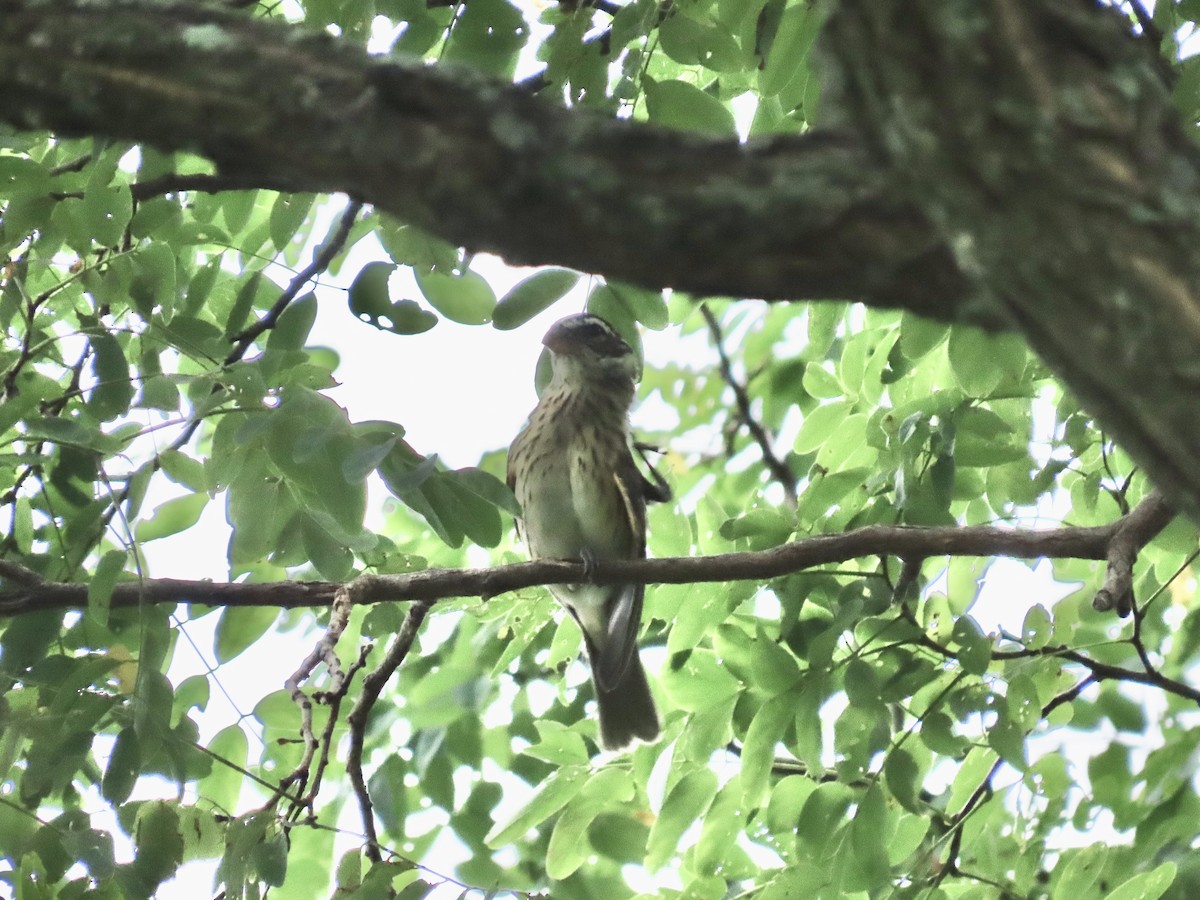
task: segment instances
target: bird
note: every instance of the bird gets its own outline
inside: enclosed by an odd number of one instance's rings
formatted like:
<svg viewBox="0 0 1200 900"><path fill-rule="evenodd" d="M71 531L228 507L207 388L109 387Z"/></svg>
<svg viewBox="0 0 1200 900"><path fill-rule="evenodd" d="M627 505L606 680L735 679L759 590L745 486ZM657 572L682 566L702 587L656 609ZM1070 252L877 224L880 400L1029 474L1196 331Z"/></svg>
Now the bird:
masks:
<svg viewBox="0 0 1200 900"><path fill-rule="evenodd" d="M558 320L542 338L551 362L551 377L528 421L510 445L506 477L522 511L516 527L532 558L582 560L588 567L599 561L643 558L646 554L646 503L669 500L670 491L661 475L651 467L655 482L646 479L634 460L628 418L641 365L635 352L605 319L583 312ZM641 584L551 584L548 589L580 626L597 699L601 743L605 750L620 751L637 741L654 742L662 730L637 646L645 587Z"/></svg>

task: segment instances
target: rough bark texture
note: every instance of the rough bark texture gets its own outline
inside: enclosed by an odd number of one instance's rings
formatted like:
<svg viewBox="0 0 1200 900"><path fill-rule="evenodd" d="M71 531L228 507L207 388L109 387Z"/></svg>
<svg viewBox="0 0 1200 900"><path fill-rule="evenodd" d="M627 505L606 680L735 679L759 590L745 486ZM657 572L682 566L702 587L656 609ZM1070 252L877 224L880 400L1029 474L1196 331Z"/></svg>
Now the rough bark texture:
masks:
<svg viewBox="0 0 1200 900"><path fill-rule="evenodd" d="M35 0L0 1L0 116L21 128L47 128L63 134L101 134L205 154L230 176L250 176L279 189L346 192L470 249L496 252L515 264L558 263L655 287L670 286L695 293L785 299L820 297L914 307L934 316L952 317L963 283L919 210L890 201L884 172L867 168L857 139L829 133L741 146L559 108L522 90L454 69L389 63L325 35L203 7L173 4L66 2L49 9Z"/></svg>
<svg viewBox="0 0 1200 900"><path fill-rule="evenodd" d="M1154 47L1131 36L1121 17L1084 0L880 3L875 0L843 0L826 32L834 110L869 144L874 163L890 172L890 182L935 222L972 285L971 299L1006 315L1110 431L1190 513L1200 519L1200 418L1197 414L1200 359L1200 158L1171 103Z"/></svg>
<svg viewBox="0 0 1200 900"><path fill-rule="evenodd" d="M827 27L829 131L740 146L560 109L520 91L460 72L383 62L331 38L207 8L161 3L0 1L0 116L18 127L110 136L207 154L230 176L286 189L348 192L471 249L495 251L515 263L557 263L657 287L770 299L847 299L907 307L937 318L1011 324L1019 330L1179 505L1200 520L1200 422L1195 399L1200 380L1200 306L1197 301L1200 231L1200 160L1172 107L1153 46L1131 37L1119 14L1084 0L842 0Z"/></svg>

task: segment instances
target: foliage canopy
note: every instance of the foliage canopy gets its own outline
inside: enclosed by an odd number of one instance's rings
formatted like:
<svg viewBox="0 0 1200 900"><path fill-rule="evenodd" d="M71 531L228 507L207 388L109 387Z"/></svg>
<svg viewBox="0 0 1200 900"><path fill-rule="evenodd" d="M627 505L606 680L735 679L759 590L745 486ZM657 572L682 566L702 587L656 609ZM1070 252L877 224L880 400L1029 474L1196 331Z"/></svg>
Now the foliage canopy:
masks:
<svg viewBox="0 0 1200 900"><path fill-rule="evenodd" d="M1152 496L1147 480L1018 336L842 302L757 304L738 297L699 298L546 267L499 291L497 270L440 238L352 200L231 185L205 158L92 138L9 131L0 135L0 325L0 613L0 875L21 898L151 896L189 861L206 860L225 896L354 897L483 895L755 897L1189 897L1200 885L1192 847L1200 805L1193 784L1200 629L1194 585L1195 528L1177 519L1141 550L1133 577L1134 615L1122 621L1090 607L1108 572L1094 554L1045 549L1061 599L1006 596L1009 632L980 617L980 595L996 595L994 561L935 542L901 559L883 549L769 578L656 585L647 592L643 649L664 713L665 739L613 759L598 755L577 629L538 586L493 597L354 605L332 657L318 642L340 613L212 601L201 584L180 587L176 603L116 603L117 585L171 576L147 563L156 540L187 533L218 503L232 528L228 548L195 547L228 582L332 581L519 560L500 449L459 470L405 439L404 422L355 421L329 397L343 354L313 330L319 303L394 335L398 353L421 353L422 335L442 322L532 332L585 302L633 339L649 330L641 438L661 446L677 500L650 511L650 549L657 558L759 550L867 526L1107 526ZM819 124L822 82L812 51L828 7L800 0L700 0L535 8L501 0L309 2L246 9L389 53L520 82L547 102L709 135L764 137ZM264 682L253 709L203 736L196 719L222 688L223 668L260 653L281 633L318 653L295 687ZM212 625L211 670L171 682L165 674L195 622ZM363 686L397 633L401 666L373 707ZM1197 73L1167 43L1184 117L1195 120ZM1158 3L1158 29L1177 34L1195 5ZM63 583L87 584L86 601L72 612L53 590ZM412 294L395 292L396 269L412 274ZM376 826L382 855L360 833ZM367 783L353 791L355 761Z"/></svg>

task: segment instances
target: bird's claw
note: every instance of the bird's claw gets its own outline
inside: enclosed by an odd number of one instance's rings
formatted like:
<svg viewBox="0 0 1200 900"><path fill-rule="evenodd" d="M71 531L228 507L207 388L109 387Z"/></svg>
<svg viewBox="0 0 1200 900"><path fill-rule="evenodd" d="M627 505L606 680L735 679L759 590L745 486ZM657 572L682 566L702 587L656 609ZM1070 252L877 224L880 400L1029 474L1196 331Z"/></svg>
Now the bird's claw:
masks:
<svg viewBox="0 0 1200 900"><path fill-rule="evenodd" d="M586 579L590 582L594 575L599 561L597 555L590 549L586 548L581 551L580 560L583 566L583 573Z"/></svg>

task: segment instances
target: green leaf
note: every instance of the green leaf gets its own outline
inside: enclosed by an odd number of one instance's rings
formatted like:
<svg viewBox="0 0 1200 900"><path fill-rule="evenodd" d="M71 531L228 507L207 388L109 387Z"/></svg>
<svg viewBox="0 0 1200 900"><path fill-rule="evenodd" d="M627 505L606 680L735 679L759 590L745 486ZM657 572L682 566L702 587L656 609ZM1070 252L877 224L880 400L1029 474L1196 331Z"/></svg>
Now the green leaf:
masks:
<svg viewBox="0 0 1200 900"><path fill-rule="evenodd" d="M848 890L873 890L887 883L890 875L887 851L890 836L887 826L888 817L882 790L876 782L870 786L859 803L850 826L850 842L853 853L844 884Z"/></svg>
<svg viewBox="0 0 1200 900"><path fill-rule="evenodd" d="M766 812L766 823L772 834L791 836L794 832L804 804L808 797L816 788L818 783L810 778L799 775L788 775L779 780L772 789Z"/></svg>
<svg viewBox="0 0 1200 900"><path fill-rule="evenodd" d="M423 333L429 330L437 324L438 320L437 316L422 307L415 300L403 299L393 303L387 318L391 323L389 330L395 333L405 335L414 335ZM384 324L372 323L382 328Z"/></svg>
<svg viewBox="0 0 1200 900"><path fill-rule="evenodd" d="M836 401L818 406L811 410L805 415L793 447L794 452L802 454L814 452L833 436L835 432L844 422L852 408L850 401Z"/></svg>
<svg viewBox="0 0 1200 900"><path fill-rule="evenodd" d="M669 791L651 829L646 849L646 866L652 870L660 869L676 853L679 841L685 831L702 817L715 798L718 786L715 774L706 768L693 771L681 778Z"/></svg>
<svg viewBox="0 0 1200 900"><path fill-rule="evenodd" d="M1105 864L1109 849L1105 844L1095 843L1086 847L1065 851L1055 872L1056 882L1052 896L1053 900L1077 900L1088 895L1104 870Z"/></svg>
<svg viewBox="0 0 1200 900"><path fill-rule="evenodd" d="M499 330L509 330L517 328L547 309L570 291L580 279L580 273L571 270L559 268L549 268L540 270L517 284L500 299L492 314L492 325Z"/></svg>
<svg viewBox="0 0 1200 900"><path fill-rule="evenodd" d="M282 885L286 876L288 859L288 840L282 829L275 829L273 834L269 835L251 851L251 861L258 876L257 880L264 884L277 887Z"/></svg>
<svg viewBox="0 0 1200 900"><path fill-rule="evenodd" d="M1168 861L1149 872L1140 873L1131 877L1105 896L1104 900L1156 900L1164 894L1174 881L1177 873L1176 863Z"/></svg>
<svg viewBox="0 0 1200 900"><path fill-rule="evenodd" d="M274 623L279 614L279 610L271 607L227 607L221 610L215 631L214 654L219 663L227 662L235 658L252 646L265 634Z"/></svg>
<svg viewBox="0 0 1200 900"><path fill-rule="evenodd" d="M178 450L169 450L159 455L159 461L163 470L171 480L193 491L208 491L214 488L206 472L205 465Z"/></svg>
<svg viewBox="0 0 1200 900"><path fill-rule="evenodd" d="M989 747L976 746L968 754L960 766L952 784L949 797L946 802L946 812L951 815L958 815L970 798L990 776L989 774L999 758L997 753Z"/></svg>
<svg viewBox="0 0 1200 900"><path fill-rule="evenodd" d="M416 279L418 286L429 303L439 312L450 320L469 325L485 324L490 321L497 302L490 285L477 273L469 270L456 277L435 271L426 273L416 272Z"/></svg>
<svg viewBox="0 0 1200 900"><path fill-rule="evenodd" d="M216 809L230 815L237 809L242 788L247 779L240 769L245 767L249 749L247 736L239 724L232 724L219 731L208 743L208 749L214 758L214 764L210 774L197 784L199 795Z"/></svg>
<svg viewBox="0 0 1200 900"><path fill-rule="evenodd" d="M793 720L796 697L790 694L781 694L773 698L759 708L746 733L741 756L742 763L741 778L744 808L753 808L759 806L767 791L775 759L775 751L783 736L786 728Z"/></svg>
<svg viewBox="0 0 1200 900"><path fill-rule="evenodd" d="M166 501L155 508L152 518L137 522L135 530L137 542L143 543L176 534L187 530L197 523L207 505L209 498L206 493L196 493Z"/></svg>
<svg viewBox="0 0 1200 900"><path fill-rule="evenodd" d="M128 412L134 396L134 388L130 373L130 368L121 345L117 338L107 333L92 336L90 342L93 354L92 361L92 372L96 382L88 398L88 408L100 421L116 418Z"/></svg>
<svg viewBox="0 0 1200 900"><path fill-rule="evenodd" d="M922 317L908 310L904 310L901 318L900 335L898 345L904 356L911 361L915 362L940 345L949 331L949 326L944 323Z"/></svg>
<svg viewBox="0 0 1200 900"><path fill-rule="evenodd" d="M720 529L720 535L727 540L733 541L749 537L752 550L776 546L790 539L795 532L795 523L790 515L768 506L749 510L741 516L723 523Z"/></svg>
<svg viewBox="0 0 1200 900"><path fill-rule="evenodd" d="M506 823L496 822L484 838L484 843L491 848L498 848L513 842L560 810L583 790L589 776L588 768L584 766L570 766L558 769L547 779L529 803Z"/></svg>
<svg viewBox="0 0 1200 900"><path fill-rule="evenodd" d="M753 647L750 672L754 685L771 695L775 695L791 689L803 677L798 661L785 647L770 638L760 626Z"/></svg>
<svg viewBox="0 0 1200 900"><path fill-rule="evenodd" d="M455 18L454 27L443 56L444 61L470 66L505 80L512 80L519 52L525 45L529 27L520 12L505 0L473 0L471 5L463 8Z"/></svg>
<svg viewBox="0 0 1200 900"><path fill-rule="evenodd" d="M818 359L828 353L846 312L845 305L827 302L814 302L807 305L807 333L809 358Z"/></svg>
<svg viewBox="0 0 1200 900"><path fill-rule="evenodd" d="M1027 612L1024 618L1022 628L1022 642L1029 650L1037 650L1047 645L1053 634L1053 624L1049 612L1040 604L1035 604Z"/></svg>
<svg viewBox="0 0 1200 900"><path fill-rule="evenodd" d="M569 877L578 870L592 852L587 836L588 829L599 812L608 806L627 803L634 797L635 789L632 779L628 773L616 768L605 768L590 778L582 791L569 802L555 824L546 850L546 872L552 878L561 880Z"/></svg>
<svg viewBox="0 0 1200 900"><path fill-rule="evenodd" d="M269 227L271 239L277 249L282 250L297 238L297 232L312 208L316 198L314 194L278 194L272 206L269 217Z"/></svg>
<svg viewBox="0 0 1200 900"><path fill-rule="evenodd" d="M828 847L840 838L839 832L851 802L857 799L848 786L834 782L819 784L806 799L796 826L803 853L811 858L824 859Z"/></svg>
<svg viewBox="0 0 1200 900"><path fill-rule="evenodd" d="M422 484L421 492L429 508L439 521L445 525L448 533L452 535L462 534L481 546L493 547L498 545L503 535L503 527L498 508L490 501L481 496L472 488L479 487L478 480L460 478L458 472L437 473Z"/></svg>
<svg viewBox="0 0 1200 900"><path fill-rule="evenodd" d="M740 690L740 683L720 663L711 651L698 649L688 655L687 659L679 669L667 668L662 679L663 686L672 704L685 711L698 712L716 705Z"/></svg>
<svg viewBox="0 0 1200 900"><path fill-rule="evenodd" d="M290 303L279 317L274 327L269 330L267 337L267 347L274 350L297 350L304 346L315 321L317 312L317 302L315 293L308 292Z"/></svg>
<svg viewBox="0 0 1200 900"><path fill-rule="evenodd" d="M902 747L896 747L889 751L884 764L884 778L888 789L900 804L911 812L920 815L927 814L928 808L918 800L921 786L921 772L912 754Z"/></svg>
<svg viewBox="0 0 1200 900"><path fill-rule="evenodd" d="M348 305L353 315L360 320L376 324L379 318L390 315L392 305L389 283L392 274L397 268L396 264L379 261L373 261L365 264L352 281L348 291Z"/></svg>
<svg viewBox="0 0 1200 900"><path fill-rule="evenodd" d="M807 4L790 4L783 12L765 61L758 78L760 91L765 98L781 92L806 65L806 61L822 20L819 10Z"/></svg>
<svg viewBox="0 0 1200 900"><path fill-rule="evenodd" d="M685 14L681 10L679 14L670 16L660 25L659 34L663 49L672 59L685 65L702 65L714 71L736 71L742 68L747 61L733 35L716 23L702 22Z"/></svg>
<svg viewBox="0 0 1200 900"><path fill-rule="evenodd" d="M1010 718L1006 708L987 732L988 743L1005 761L1020 771L1025 771L1027 767L1025 747L1025 731Z"/></svg>
<svg viewBox="0 0 1200 900"><path fill-rule="evenodd" d="M513 493L506 483L485 470L477 467L468 467L455 470L451 474L460 487L485 500L489 503L515 516L520 514L520 510Z"/></svg>
<svg viewBox="0 0 1200 900"><path fill-rule="evenodd" d="M265 300L268 287L273 287L260 269L246 273L237 292L232 306L225 320L223 329L226 340L231 340L243 330L253 310L259 306L259 298L260 292Z"/></svg>
<svg viewBox="0 0 1200 900"><path fill-rule="evenodd" d="M854 658L847 664L844 677L844 685L849 702L853 705L873 709L880 709L882 705L880 680L874 668L861 658Z"/></svg>
<svg viewBox="0 0 1200 900"><path fill-rule="evenodd" d="M101 785L101 793L108 802L115 806L123 804L131 794L141 770L141 755L136 729L127 726L119 732L113 746Z"/></svg>
<svg viewBox="0 0 1200 900"><path fill-rule="evenodd" d="M128 289L128 295L134 302L143 318L149 320L157 307L164 313L174 312L176 305L177 263L174 250L165 243L151 242L135 250L129 257L132 265L131 278Z"/></svg>
<svg viewBox="0 0 1200 900"><path fill-rule="evenodd" d="M668 307L662 291L650 290L626 283L609 280L605 286L614 295L619 298L624 309L628 310L635 320L650 329L658 331L666 328L670 321Z"/></svg>
<svg viewBox="0 0 1200 900"><path fill-rule="evenodd" d="M847 392L835 374L831 373L819 364L811 364L805 367L802 384L806 392L811 396L818 399L839 398L844 397Z"/></svg>
<svg viewBox="0 0 1200 900"><path fill-rule="evenodd" d="M144 883L153 888L173 875L182 861L183 855L183 840L180 830L180 820L175 804L167 801L152 800L139 807L134 832L136 854L133 866L134 870Z"/></svg>
<svg viewBox="0 0 1200 900"><path fill-rule="evenodd" d="M732 137L737 134L733 116L729 109L713 96L686 82L675 80L654 81L646 80L645 95L650 121L668 128Z"/></svg>
<svg viewBox="0 0 1200 900"><path fill-rule="evenodd" d="M958 658L965 671L978 676L986 672L991 661L992 647L991 641L983 633L974 619L967 615L962 615L956 620L952 634L952 641L959 647Z"/></svg>
<svg viewBox="0 0 1200 900"><path fill-rule="evenodd" d="M746 824L746 814L741 806L742 792L739 776L735 775L719 792L703 819L695 850L695 867L702 873L716 874L726 868L728 864L739 859L741 849L737 847L737 837Z"/></svg>
<svg viewBox="0 0 1200 900"><path fill-rule="evenodd" d="M1005 378L1015 382L1025 368L1027 353L1024 342L1013 334L990 335L978 328L959 324L951 328L948 349L950 364L955 377L963 391L968 396L984 398L991 396Z"/></svg>
<svg viewBox="0 0 1200 900"><path fill-rule="evenodd" d="M88 586L88 617L103 626L108 623L111 595L127 561L127 553L122 550L112 550L105 553L97 565Z"/></svg>

